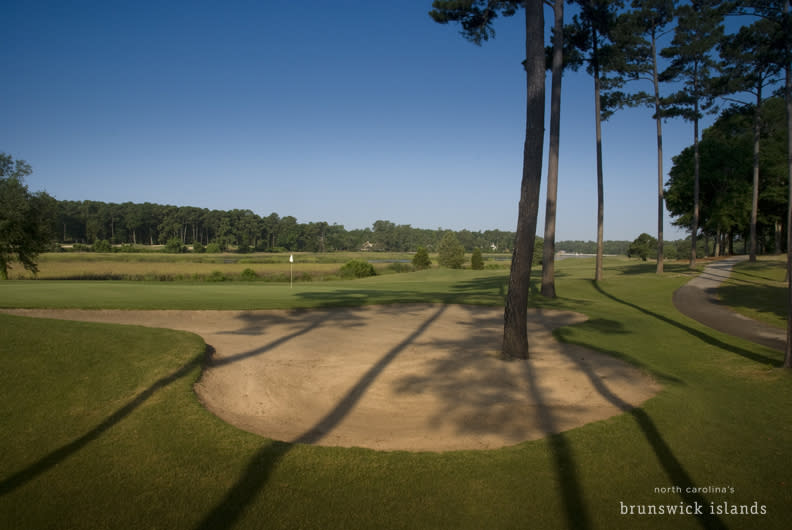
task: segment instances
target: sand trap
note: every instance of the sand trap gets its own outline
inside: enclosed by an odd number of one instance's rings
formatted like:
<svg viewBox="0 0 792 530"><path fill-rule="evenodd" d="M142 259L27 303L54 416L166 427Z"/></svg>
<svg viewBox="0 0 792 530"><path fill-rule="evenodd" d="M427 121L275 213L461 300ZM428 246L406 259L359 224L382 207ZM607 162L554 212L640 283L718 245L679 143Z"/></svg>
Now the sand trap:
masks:
<svg viewBox="0 0 792 530"><path fill-rule="evenodd" d="M279 440L330 446L353 446L384 450L447 450L496 448L538 438L621 413L653 396L661 387L646 374L622 361L573 345L560 344L552 336L551 329L585 321L583 314L535 309L529 312L530 361L503 362L497 358L502 330L503 309L470 306L413 304L312 310L266 311L154 311L14 310L20 315L130 324L186 330L199 334L215 350L195 390L206 407L224 420L243 429Z"/></svg>

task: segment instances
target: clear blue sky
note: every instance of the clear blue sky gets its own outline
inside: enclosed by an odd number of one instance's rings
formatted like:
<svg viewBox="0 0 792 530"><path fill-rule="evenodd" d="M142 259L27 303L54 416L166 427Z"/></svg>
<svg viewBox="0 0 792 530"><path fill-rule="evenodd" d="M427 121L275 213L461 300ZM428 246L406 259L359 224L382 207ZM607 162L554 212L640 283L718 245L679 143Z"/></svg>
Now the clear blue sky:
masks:
<svg viewBox="0 0 792 530"><path fill-rule="evenodd" d="M362 229L380 218L424 228L515 230L524 134L524 39L522 15L497 21L495 39L478 48L461 37L457 26L439 26L428 17L431 0L298 2L292 0L155 2L5 0L0 48L4 79L0 86L0 151L28 161L35 171L27 181L31 190L44 190L60 199L147 202L294 215L300 222L325 221ZM655 126L648 109L621 112L604 124L605 239L634 239L640 232L656 233L656 159ZM568 73L564 79L557 239L596 239L596 185L592 79L584 73ZM672 157L692 142L692 126L680 120L665 123L666 174ZM685 237L667 221L666 240ZM537 233L543 232L544 191Z"/></svg>

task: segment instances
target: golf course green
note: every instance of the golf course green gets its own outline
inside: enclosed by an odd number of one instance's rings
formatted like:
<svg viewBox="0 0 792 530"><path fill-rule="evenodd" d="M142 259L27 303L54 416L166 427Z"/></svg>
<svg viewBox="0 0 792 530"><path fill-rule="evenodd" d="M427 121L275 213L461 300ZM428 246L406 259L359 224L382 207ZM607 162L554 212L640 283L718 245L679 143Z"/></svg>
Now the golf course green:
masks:
<svg viewBox="0 0 792 530"><path fill-rule="evenodd" d="M588 322L555 330L557 339L601 351L642 368L664 386L662 391L639 408L549 437L497 450L434 452L381 451L284 443L256 436L222 422L202 407L192 390L208 355L203 340L195 334L159 329L0 315L0 528L318 529L496 529L787 528L792 509L792 376L781 369L782 353L713 331L678 313L671 302L672 293L695 275L684 264L666 264L666 274L657 276L652 265L615 257L605 261L605 280L594 283L592 259L567 260L557 263L557 300L532 296L532 306L576 311L588 315ZM0 282L0 308L169 309L283 309L406 303L503 305L509 272L434 269L354 280L280 284L261 282L223 283L25 280ZM617 402L606 380L591 381L602 396ZM739 289L761 289L762 278L754 278L757 285L743 283Z"/></svg>

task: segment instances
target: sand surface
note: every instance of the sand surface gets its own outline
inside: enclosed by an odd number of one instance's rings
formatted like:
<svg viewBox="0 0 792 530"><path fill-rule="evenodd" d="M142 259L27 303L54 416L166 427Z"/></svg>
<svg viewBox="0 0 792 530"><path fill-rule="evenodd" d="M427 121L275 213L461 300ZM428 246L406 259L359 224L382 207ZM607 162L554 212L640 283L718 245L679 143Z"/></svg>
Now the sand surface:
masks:
<svg viewBox="0 0 792 530"><path fill-rule="evenodd" d="M13 310L20 315L140 325L190 331L199 334L214 351L195 390L202 403L217 416L238 427L276 440L332 446L353 446L384 450L448 450L497 448L559 432L621 413L638 405L658 392L661 387L642 371L612 357L556 341L550 332L555 328L586 321L582 314L548 310L529 310L530 360L506 362L497 359L502 331L503 309L454 305L412 304L307 310L253 311L217 311Z"/></svg>

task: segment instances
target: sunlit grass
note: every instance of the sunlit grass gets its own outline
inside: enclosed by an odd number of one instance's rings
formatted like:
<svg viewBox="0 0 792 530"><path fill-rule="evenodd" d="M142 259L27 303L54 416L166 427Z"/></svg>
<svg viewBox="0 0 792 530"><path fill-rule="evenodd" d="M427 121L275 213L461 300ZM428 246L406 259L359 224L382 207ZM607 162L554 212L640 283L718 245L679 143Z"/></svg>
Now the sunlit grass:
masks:
<svg viewBox="0 0 792 530"><path fill-rule="evenodd" d="M792 443L792 378L779 368L781 354L707 329L676 312L670 294L690 277L683 264L661 277L635 261L606 260L605 281L593 283L593 259L558 263L558 301L545 301L535 294L531 303L578 310L590 316L587 323L557 330L558 338L612 354L644 368L664 385L664 391L638 409L555 436L498 450L433 453L383 452L282 444L242 432L211 416L196 400L191 387L201 368L203 344L197 337L184 333L131 327L38 320L0 315L0 511L0 527L19 529L47 528L290 529L451 528L455 529L508 528L640 529L645 528L787 528L792 496L788 450ZM438 271L308 285L306 291L263 285L249 298L240 291L224 291L233 304L247 303L266 292L281 307L377 301L469 301L502 305L505 271ZM170 304L198 304L200 295L216 304L215 285L182 286L195 291L172 291L173 284L132 282L113 297L105 285L126 286L125 282L27 282L0 283L0 302L33 300L37 306L65 305L92 307L94 296L122 307L168 298ZM765 505L767 514L711 517L621 516L619 504L676 505L680 503ZM599 379L597 391L615 401L607 379ZM679 493L655 492L668 486L681 488ZM89 294L75 300L80 291L66 289L73 284ZM693 489L727 487L727 492Z"/></svg>

